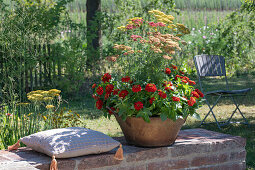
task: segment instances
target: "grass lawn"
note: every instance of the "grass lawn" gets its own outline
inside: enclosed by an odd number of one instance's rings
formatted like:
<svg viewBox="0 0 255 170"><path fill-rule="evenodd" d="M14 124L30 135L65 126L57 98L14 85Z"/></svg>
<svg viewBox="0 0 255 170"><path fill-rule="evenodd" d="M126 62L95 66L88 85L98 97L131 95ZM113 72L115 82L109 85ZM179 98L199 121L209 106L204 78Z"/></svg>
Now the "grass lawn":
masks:
<svg viewBox="0 0 255 170"><path fill-rule="evenodd" d="M255 75L246 75L244 76L236 77L229 79L230 87L237 89L253 87L253 90L246 96L239 101L241 110L249 121L250 122L250 126L239 124L232 124L222 128L221 130L217 128L216 124L211 124L202 126L202 128L223 133L239 136L246 138L247 142L246 148L247 154L247 169L255 169L255 98L254 100L255 92ZM102 113L94 108L94 102L92 98L88 97L80 101L71 101L69 104L73 111L75 111L81 115L82 115L83 121L87 128L88 128L100 131L110 136L121 136L123 135L119 126L113 115L110 120L105 118L104 118ZM222 100L217 106L214 110L215 115L220 121L225 120L230 116L235 107L230 101L226 100ZM193 118L189 117L186 122L182 129L195 128L199 127L200 122ZM207 105L202 105L204 106L197 111L201 116L202 119L209 110ZM241 115L237 112L234 116L234 121L242 121ZM207 122L214 121L213 116L208 116ZM210 82L206 86L211 89L216 84L210 84ZM217 81L217 87L222 85Z"/></svg>

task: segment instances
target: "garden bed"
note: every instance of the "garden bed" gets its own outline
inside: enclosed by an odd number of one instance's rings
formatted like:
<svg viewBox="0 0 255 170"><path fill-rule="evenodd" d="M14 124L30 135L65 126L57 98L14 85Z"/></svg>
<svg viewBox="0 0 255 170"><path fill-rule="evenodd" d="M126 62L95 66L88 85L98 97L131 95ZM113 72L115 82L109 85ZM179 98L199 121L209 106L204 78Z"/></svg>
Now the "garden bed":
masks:
<svg viewBox="0 0 255 170"><path fill-rule="evenodd" d="M115 150L104 154L84 156L70 159L57 159L58 163L58 168L62 170L81 169L125 169L129 170L134 169L139 170L152 169L181 169L185 168L200 169L206 169L210 168L215 169L245 169L246 165L245 159L246 155L245 147L246 143L245 139L237 136L233 136L201 129L188 129L180 132L175 144L169 147L149 148L144 148L127 145L123 137L115 138L123 143L124 155L124 160L120 161L114 160L113 157ZM43 154L38 153L28 148L24 147L16 151L12 152L4 151L5 150L0 151L0 166L4 169L49 169L51 158Z"/></svg>

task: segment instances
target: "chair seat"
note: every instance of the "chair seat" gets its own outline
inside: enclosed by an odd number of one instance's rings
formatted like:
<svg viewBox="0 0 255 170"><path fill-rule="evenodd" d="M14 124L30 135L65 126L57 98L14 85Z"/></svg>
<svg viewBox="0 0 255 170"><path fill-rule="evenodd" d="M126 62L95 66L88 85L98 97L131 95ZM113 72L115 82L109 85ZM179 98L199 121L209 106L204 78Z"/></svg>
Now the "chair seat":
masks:
<svg viewBox="0 0 255 170"><path fill-rule="evenodd" d="M204 94L206 95L224 95L235 94L239 94L246 93L252 90L252 88L246 88L248 89L233 90L219 90L211 91Z"/></svg>

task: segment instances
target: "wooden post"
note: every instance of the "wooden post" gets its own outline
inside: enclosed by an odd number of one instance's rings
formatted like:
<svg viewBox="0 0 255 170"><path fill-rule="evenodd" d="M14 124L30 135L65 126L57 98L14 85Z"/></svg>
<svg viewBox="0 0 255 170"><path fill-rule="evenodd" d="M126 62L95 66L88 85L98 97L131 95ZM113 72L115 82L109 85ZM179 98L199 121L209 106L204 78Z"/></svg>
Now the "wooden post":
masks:
<svg viewBox="0 0 255 170"><path fill-rule="evenodd" d="M48 60L47 64L48 62L48 81L51 86L52 84L51 76L51 72L52 58L51 53L50 44L47 44L47 53L48 57L47 55Z"/></svg>
<svg viewBox="0 0 255 170"><path fill-rule="evenodd" d="M44 76L43 75L44 79L44 85L48 85L47 70L47 61L46 57L47 57L46 45L44 43L43 46L43 51L42 49L43 53L44 60L43 63L44 72L43 74Z"/></svg>
<svg viewBox="0 0 255 170"><path fill-rule="evenodd" d="M42 57L41 53L42 49L41 51L41 46L40 43L38 47L40 48L38 48L39 52L39 84L41 88L42 86Z"/></svg>

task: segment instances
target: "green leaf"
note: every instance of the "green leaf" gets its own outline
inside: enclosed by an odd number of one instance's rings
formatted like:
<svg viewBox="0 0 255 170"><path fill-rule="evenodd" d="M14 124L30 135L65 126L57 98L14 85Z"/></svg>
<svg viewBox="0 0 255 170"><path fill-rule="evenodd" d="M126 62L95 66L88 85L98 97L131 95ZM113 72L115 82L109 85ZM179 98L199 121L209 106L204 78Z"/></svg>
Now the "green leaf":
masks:
<svg viewBox="0 0 255 170"><path fill-rule="evenodd" d="M167 120L167 115L163 113L161 113L160 116L161 120L163 121Z"/></svg>

